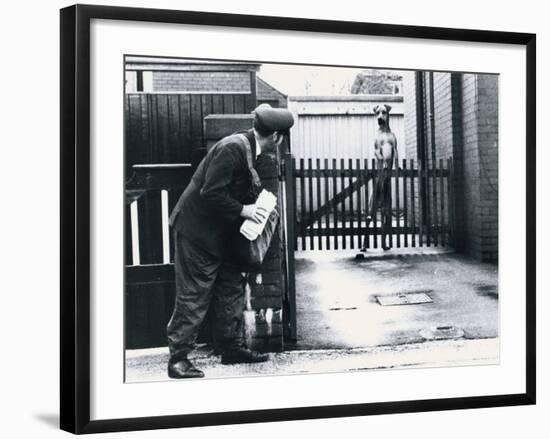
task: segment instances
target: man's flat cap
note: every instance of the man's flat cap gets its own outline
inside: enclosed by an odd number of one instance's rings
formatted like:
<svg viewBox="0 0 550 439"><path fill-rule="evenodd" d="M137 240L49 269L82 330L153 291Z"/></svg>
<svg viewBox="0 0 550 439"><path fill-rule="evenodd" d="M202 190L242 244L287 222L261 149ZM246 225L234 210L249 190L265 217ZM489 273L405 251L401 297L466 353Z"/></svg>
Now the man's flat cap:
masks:
<svg viewBox="0 0 550 439"><path fill-rule="evenodd" d="M294 119L291 112L286 109L273 108L268 104L265 103L258 106L253 112L255 115L255 124L262 132L286 131L292 127L294 123Z"/></svg>

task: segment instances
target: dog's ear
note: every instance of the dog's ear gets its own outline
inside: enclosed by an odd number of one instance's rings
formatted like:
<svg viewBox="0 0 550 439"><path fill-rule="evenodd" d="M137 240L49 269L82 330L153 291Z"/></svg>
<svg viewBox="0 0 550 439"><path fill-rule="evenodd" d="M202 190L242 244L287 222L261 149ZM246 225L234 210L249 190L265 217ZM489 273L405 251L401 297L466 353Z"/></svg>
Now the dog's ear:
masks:
<svg viewBox="0 0 550 439"><path fill-rule="evenodd" d="M383 105L385 106L387 112L389 113L391 111L392 107L389 105L387 104Z"/></svg>
<svg viewBox="0 0 550 439"><path fill-rule="evenodd" d="M379 106L380 105L375 105L373 108L373 113L376 113Z"/></svg>

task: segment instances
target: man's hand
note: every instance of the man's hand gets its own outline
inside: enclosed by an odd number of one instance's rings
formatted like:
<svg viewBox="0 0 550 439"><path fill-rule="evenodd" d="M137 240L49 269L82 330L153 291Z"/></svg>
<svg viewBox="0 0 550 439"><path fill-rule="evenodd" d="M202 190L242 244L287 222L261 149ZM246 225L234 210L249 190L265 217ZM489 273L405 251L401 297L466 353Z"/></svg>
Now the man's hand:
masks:
<svg viewBox="0 0 550 439"><path fill-rule="evenodd" d="M249 205L244 205L242 210L240 216L246 219L249 219L257 223L261 222L267 218L269 214L265 208L259 207L255 204L251 204Z"/></svg>

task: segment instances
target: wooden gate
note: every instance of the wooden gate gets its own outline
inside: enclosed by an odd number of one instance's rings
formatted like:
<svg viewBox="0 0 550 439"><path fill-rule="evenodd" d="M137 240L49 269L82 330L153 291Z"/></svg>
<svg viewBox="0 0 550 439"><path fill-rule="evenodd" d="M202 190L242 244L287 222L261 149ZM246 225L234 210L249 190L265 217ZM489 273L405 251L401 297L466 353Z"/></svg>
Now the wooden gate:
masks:
<svg viewBox="0 0 550 439"><path fill-rule="evenodd" d="M381 176L383 171L376 168L375 160L345 159L295 159L289 153L285 158L285 168L287 215L294 217L286 223L292 222L292 234L288 232L289 246L297 250L361 249L364 244L367 249L381 248L384 236L388 235L390 247L451 246L453 237L453 208L452 159L440 160L423 167L420 161L403 159L391 172L391 201L389 209L391 220L388 228L382 227L380 213L368 223L367 218L369 201L373 193L374 184Z"/></svg>
<svg viewBox="0 0 550 439"><path fill-rule="evenodd" d="M166 324L172 312L174 303L174 271L173 264L174 248L169 229L168 215L189 182L192 174L191 164L155 164L153 165L134 165L132 176L126 184L125 257L125 340L126 348L144 348L166 345Z"/></svg>

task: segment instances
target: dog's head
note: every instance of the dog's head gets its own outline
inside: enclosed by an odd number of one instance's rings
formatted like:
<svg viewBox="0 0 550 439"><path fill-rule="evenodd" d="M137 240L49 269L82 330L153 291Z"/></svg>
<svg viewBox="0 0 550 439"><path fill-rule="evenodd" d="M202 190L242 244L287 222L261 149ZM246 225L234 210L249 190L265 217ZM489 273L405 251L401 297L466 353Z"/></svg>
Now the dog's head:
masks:
<svg viewBox="0 0 550 439"><path fill-rule="evenodd" d="M387 126L389 123L389 114L392 107L390 105L384 104L382 105L376 105L373 109L373 111L376 117L379 126Z"/></svg>

